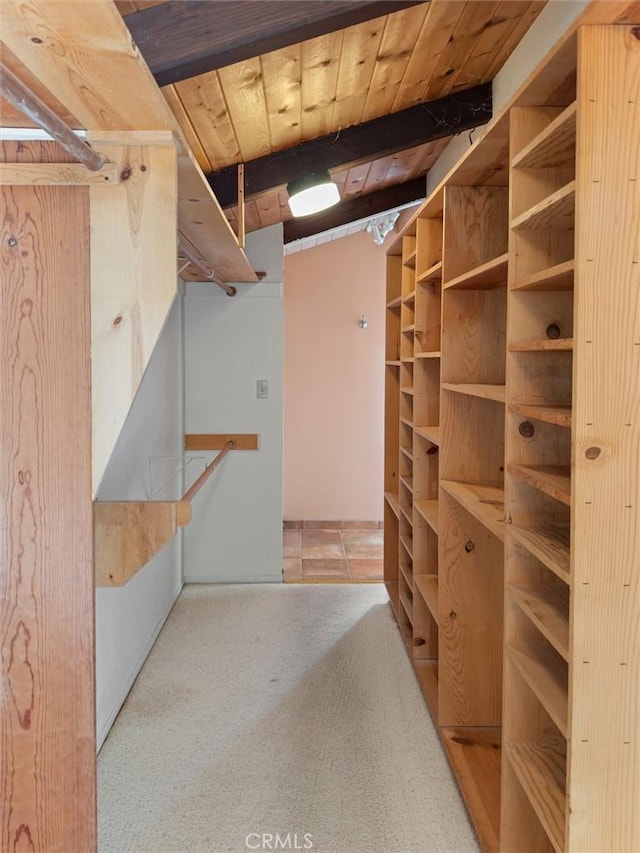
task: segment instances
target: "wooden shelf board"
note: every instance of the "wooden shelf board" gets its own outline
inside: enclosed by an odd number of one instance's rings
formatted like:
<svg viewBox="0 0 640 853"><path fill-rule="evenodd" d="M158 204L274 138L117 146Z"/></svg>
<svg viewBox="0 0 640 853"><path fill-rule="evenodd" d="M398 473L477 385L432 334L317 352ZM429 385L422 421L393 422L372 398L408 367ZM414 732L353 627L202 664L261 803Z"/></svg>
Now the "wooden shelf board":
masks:
<svg viewBox="0 0 640 853"><path fill-rule="evenodd" d="M570 584L570 570L569 526L537 525L526 527L513 524L508 527L510 534L514 540L528 551L566 583Z"/></svg>
<svg viewBox="0 0 640 853"><path fill-rule="evenodd" d="M402 298L402 303L406 305L413 303L415 300L415 291L412 291L412 292L406 295Z"/></svg>
<svg viewBox="0 0 640 853"><path fill-rule="evenodd" d="M400 482L413 494L413 478L405 476L400 476Z"/></svg>
<svg viewBox="0 0 640 853"><path fill-rule="evenodd" d="M436 624L439 624L438 605L438 577L435 575L415 575L415 585L425 602Z"/></svg>
<svg viewBox="0 0 640 853"><path fill-rule="evenodd" d="M400 511L399 506L398 495L388 491L384 493L385 500L386 500L395 516L399 518L399 513Z"/></svg>
<svg viewBox="0 0 640 853"><path fill-rule="evenodd" d="M411 575L408 566L401 562L399 562L399 569L409 589L413 592L413 584Z"/></svg>
<svg viewBox="0 0 640 853"><path fill-rule="evenodd" d="M512 352L541 352L550 351L554 352L561 351L565 351L569 352L573 350L573 338L560 338L556 339L538 340L524 342L510 343L507 349Z"/></svg>
<svg viewBox="0 0 640 853"><path fill-rule="evenodd" d="M477 383L442 383L443 389L457 393L478 397L492 401L504 403L506 394L505 385Z"/></svg>
<svg viewBox="0 0 640 853"><path fill-rule="evenodd" d="M415 323L403 327L402 330L401 328L402 333L414 333L416 328L416 327Z"/></svg>
<svg viewBox="0 0 640 853"><path fill-rule="evenodd" d="M501 757L500 740L500 728L440 727L441 739L464 798L466 805L483 847L486 853L498 853L499 847Z"/></svg>
<svg viewBox="0 0 640 853"><path fill-rule="evenodd" d="M400 535L399 540L404 549L409 557L413 562L412 540L406 537L407 536Z"/></svg>
<svg viewBox="0 0 640 853"><path fill-rule="evenodd" d="M411 513L411 509L406 507L400 506L400 511L404 517L408 522L413 527L413 521Z"/></svg>
<svg viewBox="0 0 640 853"><path fill-rule="evenodd" d="M439 261L428 269L417 273L416 278L416 284L423 284L433 282L440 281L442 276L442 261Z"/></svg>
<svg viewBox="0 0 640 853"><path fill-rule="evenodd" d="M403 266L411 268L415 268L416 256L417 251L415 247L403 260Z"/></svg>
<svg viewBox="0 0 640 853"><path fill-rule="evenodd" d="M494 535L502 541L504 541L506 533L504 506L504 490L494 484L469 483L447 480L441 480L441 487Z"/></svg>
<svg viewBox="0 0 640 853"><path fill-rule="evenodd" d="M400 296L396 297L392 300L386 303L386 309L393 309L401 306L404 297Z"/></svg>
<svg viewBox="0 0 640 853"><path fill-rule="evenodd" d="M550 406L532 405L520 403L509 405L509 411L527 418L544 422L567 428L571 428L572 411L571 406Z"/></svg>
<svg viewBox="0 0 640 853"><path fill-rule="evenodd" d="M413 423L411 420L404 417L400 417L400 422L413 429Z"/></svg>
<svg viewBox="0 0 640 853"><path fill-rule="evenodd" d="M401 446L399 451L413 462L414 459L413 452L411 447L403 447Z"/></svg>
<svg viewBox="0 0 640 853"><path fill-rule="evenodd" d="M436 534L438 534L438 500L424 500L422 501L415 501L414 506L418 512Z"/></svg>
<svg viewBox="0 0 640 853"><path fill-rule="evenodd" d="M407 595L400 590L399 595L400 602L405 613L411 625L413 625L412 606L411 602Z"/></svg>
<svg viewBox="0 0 640 853"><path fill-rule="evenodd" d="M415 434L429 441L438 447L440 443L440 426L417 426L413 428Z"/></svg>
<svg viewBox="0 0 640 853"><path fill-rule="evenodd" d="M413 395L415 390L411 387L406 386L400 388L401 393L403 393L409 395Z"/></svg>
<svg viewBox="0 0 640 853"><path fill-rule="evenodd" d="M401 363L411 363L411 365L414 361L414 357L412 356L408 357L402 357L401 359Z"/></svg>
<svg viewBox="0 0 640 853"><path fill-rule="evenodd" d="M516 291L524 291L528 290L541 291L572 290L574 285L574 271L575 263L573 259L532 274L511 285L511 290Z"/></svg>
<svg viewBox="0 0 640 853"><path fill-rule="evenodd" d="M513 158L512 163L513 168L549 168L561 166L575 160L576 124L577 106L575 100Z"/></svg>
<svg viewBox="0 0 640 853"><path fill-rule="evenodd" d="M388 360L385 362L386 366L399 367L400 367L402 361L398 360Z"/></svg>
<svg viewBox="0 0 640 853"><path fill-rule="evenodd" d="M512 230L550 229L572 229L574 224L576 181L572 181L514 219L511 224Z"/></svg>
<svg viewBox="0 0 640 853"><path fill-rule="evenodd" d="M507 281L508 253L504 253L465 273L443 283L443 290L482 290L493 289L505 285Z"/></svg>
<svg viewBox="0 0 640 853"><path fill-rule="evenodd" d="M565 853L566 776L566 759L556 750L533 743L512 743L504 745L505 754L521 785L557 853Z"/></svg>
<svg viewBox="0 0 640 853"><path fill-rule="evenodd" d="M564 737L568 737L568 692L565 673L561 669L556 660L549 656L543 664L533 653L527 653L508 644L506 647L509 658L514 664L524 680L536 696Z"/></svg>
<svg viewBox="0 0 640 853"><path fill-rule="evenodd" d="M415 673L427 705L434 717L437 718L438 700L438 664L436 660L426 659L413 659L413 664Z"/></svg>
<svg viewBox="0 0 640 853"><path fill-rule="evenodd" d="M419 359L438 359L442 356L440 351L428 351L426 352L414 352L414 358Z"/></svg>
<svg viewBox="0 0 640 853"><path fill-rule="evenodd" d="M570 466L530 465L512 464L508 468L509 472L531 486L568 506L571 506L571 491Z"/></svg>
<svg viewBox="0 0 640 853"><path fill-rule="evenodd" d="M569 591L567 586L562 584L556 584L539 587L523 587L510 584L508 588L510 597L565 660L569 662Z"/></svg>

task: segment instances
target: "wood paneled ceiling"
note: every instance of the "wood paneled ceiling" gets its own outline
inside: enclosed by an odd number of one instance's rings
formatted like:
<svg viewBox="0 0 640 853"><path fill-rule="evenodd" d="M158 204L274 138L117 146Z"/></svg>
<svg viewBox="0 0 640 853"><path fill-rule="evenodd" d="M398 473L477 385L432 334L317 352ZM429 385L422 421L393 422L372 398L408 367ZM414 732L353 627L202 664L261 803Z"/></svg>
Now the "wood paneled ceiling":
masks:
<svg viewBox="0 0 640 853"><path fill-rule="evenodd" d="M472 88L493 79L545 5L546 0L431 0L343 29L240 61L164 87L163 91L206 174L295 147L310 140L334 134L338 137L345 129L429 101ZM446 145L448 136L403 151L344 164L332 170L345 200L375 193L423 177ZM282 183L246 203L247 231L291 218ZM157 15L158 0L123 0L117 4L126 20L128 15ZM235 223L235 207L226 210L229 220Z"/></svg>

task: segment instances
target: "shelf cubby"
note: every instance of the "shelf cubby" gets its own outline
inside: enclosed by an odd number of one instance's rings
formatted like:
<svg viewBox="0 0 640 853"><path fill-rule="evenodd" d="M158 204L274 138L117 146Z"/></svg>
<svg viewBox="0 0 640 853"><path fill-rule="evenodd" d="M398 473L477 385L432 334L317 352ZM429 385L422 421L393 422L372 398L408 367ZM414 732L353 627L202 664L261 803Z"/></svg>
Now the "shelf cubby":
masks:
<svg viewBox="0 0 640 853"><path fill-rule="evenodd" d="M438 618L438 579L437 575L415 575L415 587L422 597L433 618L437 624Z"/></svg>
<svg viewBox="0 0 640 853"><path fill-rule="evenodd" d="M520 524L509 524L509 535L515 542L536 558L559 578L569 585L571 579L570 560L569 525L550 522L541 522L528 525Z"/></svg>
<svg viewBox="0 0 640 853"><path fill-rule="evenodd" d="M429 526L437 535L438 531L438 500L416 500L414 504L416 510Z"/></svg>
<svg viewBox="0 0 640 853"><path fill-rule="evenodd" d="M534 230L553 229L564 230L573 228L575 212L575 180L566 184L512 220L511 226L514 231L523 230Z"/></svg>
<svg viewBox="0 0 640 853"><path fill-rule="evenodd" d="M512 291L531 292L540 292L572 290L574 286L574 277L575 263L573 258L542 269L514 281L511 285Z"/></svg>
<svg viewBox="0 0 640 853"><path fill-rule="evenodd" d="M564 660L569 661L569 587L565 584L554 583L541 586L525 587L512 584L508 585L507 589L510 599L515 602L540 632L561 656Z"/></svg>
<svg viewBox="0 0 640 853"><path fill-rule="evenodd" d="M442 389L448 391L463 395L475 397L500 403L505 403L506 395L506 386L502 384L476 383L455 383L447 382L442 384Z"/></svg>
<svg viewBox="0 0 640 853"><path fill-rule="evenodd" d="M444 290L479 290L492 289L506 285L507 279L508 253L506 252L448 281L444 286Z"/></svg>
<svg viewBox="0 0 640 853"><path fill-rule="evenodd" d="M555 652L549 644L545 651L530 648L524 649L508 644L506 650L507 657L517 670L564 737L568 734L568 705L567 668L565 663Z"/></svg>
<svg viewBox="0 0 640 853"><path fill-rule="evenodd" d="M443 288L447 288L450 282L504 255L508 247L508 188L501 186L450 186L445 189L443 228Z"/></svg>
<svg viewBox="0 0 640 853"><path fill-rule="evenodd" d="M491 290L445 290L443 296L442 319L443 328L442 341L442 383L455 383L505 385L506 313L506 287Z"/></svg>
<svg viewBox="0 0 640 853"><path fill-rule="evenodd" d="M571 417L572 413L571 406L549 405L545 406L541 405L532 405L520 403L513 403L509 405L509 411L523 418L528 418L539 421L570 429L571 425Z"/></svg>
<svg viewBox="0 0 640 853"><path fill-rule="evenodd" d="M570 470L569 466L557 465L531 465L513 464L509 466L509 472L527 484L568 506L571 506L571 491Z"/></svg>
<svg viewBox="0 0 640 853"><path fill-rule="evenodd" d="M577 102L573 101L556 116L549 124L545 124L533 139L513 157L511 165L515 168L553 168L575 163L576 128ZM545 119L549 112L547 107Z"/></svg>
<svg viewBox="0 0 640 853"><path fill-rule="evenodd" d="M467 511L495 536L503 542L505 538L504 488L488 483L471 483L449 480L441 480L441 487Z"/></svg>
<svg viewBox="0 0 640 853"><path fill-rule="evenodd" d="M428 441L435 446L439 446L440 442L440 426L414 426L414 434Z"/></svg>

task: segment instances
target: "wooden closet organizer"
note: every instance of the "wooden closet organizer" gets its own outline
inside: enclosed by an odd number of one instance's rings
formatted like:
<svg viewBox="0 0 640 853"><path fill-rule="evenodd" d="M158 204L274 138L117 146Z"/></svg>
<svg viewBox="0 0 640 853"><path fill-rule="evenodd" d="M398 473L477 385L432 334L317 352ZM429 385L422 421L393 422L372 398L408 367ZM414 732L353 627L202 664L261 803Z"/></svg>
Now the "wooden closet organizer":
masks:
<svg viewBox="0 0 640 853"><path fill-rule="evenodd" d="M640 849L640 533L640 37L635 27L585 26L554 50L414 215L388 253L386 335L385 582L407 649L483 846L490 851L637 853Z"/></svg>

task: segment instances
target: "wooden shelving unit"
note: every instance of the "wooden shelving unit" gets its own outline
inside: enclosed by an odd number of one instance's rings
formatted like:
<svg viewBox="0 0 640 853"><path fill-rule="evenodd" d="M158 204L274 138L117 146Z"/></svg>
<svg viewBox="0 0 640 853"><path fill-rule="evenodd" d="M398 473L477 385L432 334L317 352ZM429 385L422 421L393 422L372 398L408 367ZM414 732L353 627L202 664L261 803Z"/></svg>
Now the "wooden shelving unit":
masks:
<svg viewBox="0 0 640 853"><path fill-rule="evenodd" d="M422 689L484 848L493 851L640 851L640 819L635 798L640 782L633 742L640 725L640 687L629 663L637 658L638 589L634 579L640 555L637 532L640 371L637 314L640 183L627 166L638 162L640 142L628 129L640 120L636 77L638 43L627 26L591 26L560 45L418 210L389 254L390 269L402 271L397 294L388 293L387 325L402 364L385 368L398 378L392 388L389 467L398 469L400 525L391 528L390 562L384 569L392 584L401 560L402 609L399 622Z"/></svg>

